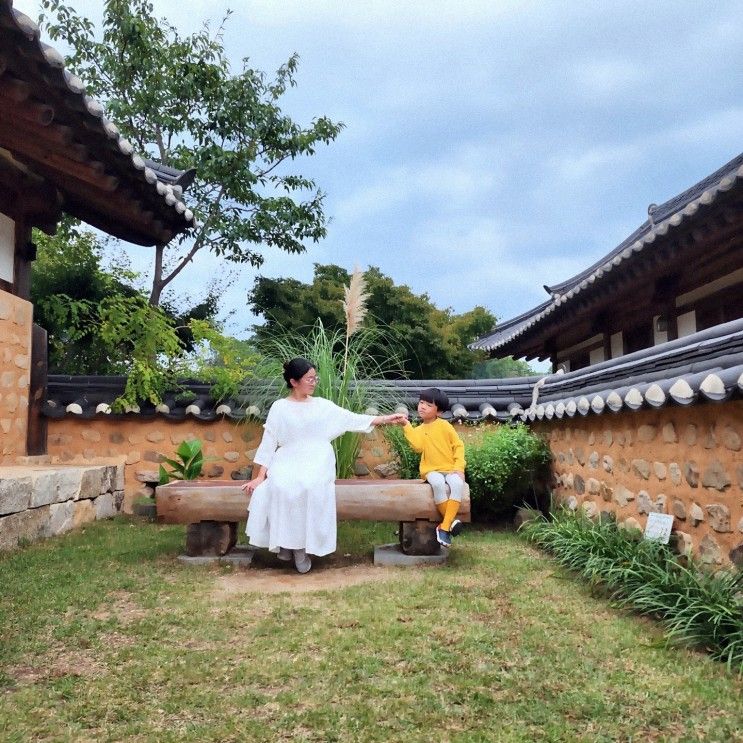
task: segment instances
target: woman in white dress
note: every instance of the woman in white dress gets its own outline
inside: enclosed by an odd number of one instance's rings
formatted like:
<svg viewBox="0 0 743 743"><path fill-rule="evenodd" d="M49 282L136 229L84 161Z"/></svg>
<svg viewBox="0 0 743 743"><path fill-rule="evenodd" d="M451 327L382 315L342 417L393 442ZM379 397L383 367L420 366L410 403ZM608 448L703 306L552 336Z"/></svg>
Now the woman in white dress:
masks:
<svg viewBox="0 0 743 743"><path fill-rule="evenodd" d="M306 359L296 358L284 364L284 378L291 392L288 396L273 403L266 418L263 437L254 457L254 464L259 467L257 475L242 487L251 495L246 531L250 544L257 547L266 547L287 562L293 558L298 571L305 574L311 567L310 553L321 557L336 550L335 456L331 441L347 431L370 432L374 425L403 424L407 418L404 414L374 416L354 413L338 406L326 399L313 397L317 381L316 368Z"/></svg>

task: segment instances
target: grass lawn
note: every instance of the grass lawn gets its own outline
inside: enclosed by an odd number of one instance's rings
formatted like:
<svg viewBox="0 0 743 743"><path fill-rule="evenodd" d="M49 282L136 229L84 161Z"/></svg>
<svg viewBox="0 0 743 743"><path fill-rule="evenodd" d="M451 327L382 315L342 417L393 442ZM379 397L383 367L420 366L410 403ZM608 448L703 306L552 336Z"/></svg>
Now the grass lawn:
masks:
<svg viewBox="0 0 743 743"><path fill-rule="evenodd" d="M186 566L176 560L184 542L184 530L119 518L0 557L0 740L4 743L38 741L246 742L251 741L571 741L743 741L743 680L698 652L664 647L660 630L650 621L617 611L513 533L473 530L458 538L447 567L416 569L371 568L370 545L393 540L390 524L341 525L338 557L318 561L309 576L297 576L268 556L248 571Z"/></svg>

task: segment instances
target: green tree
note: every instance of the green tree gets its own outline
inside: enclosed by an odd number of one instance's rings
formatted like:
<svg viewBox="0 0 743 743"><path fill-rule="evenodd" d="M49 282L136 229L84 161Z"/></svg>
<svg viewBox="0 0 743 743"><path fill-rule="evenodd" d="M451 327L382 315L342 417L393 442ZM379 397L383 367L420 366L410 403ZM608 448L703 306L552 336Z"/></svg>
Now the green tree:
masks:
<svg viewBox="0 0 743 743"><path fill-rule="evenodd" d="M495 316L480 306L458 316L449 309L438 309L426 294L416 295L406 285L397 285L376 267L370 267L364 274L367 294L365 327L380 329L378 340L369 347L368 352L378 359L383 359L388 351L385 338L391 335L407 356L402 372L413 378L443 379L469 377L473 363L484 357L469 350L466 345L495 325ZM310 284L291 279L271 279L258 276L249 295L249 304L253 312L265 319L265 324L254 328L258 341L275 336L280 329L295 330L311 327L318 317L326 329L342 328L344 321L342 310L343 288L349 281L349 273L339 266L315 264L314 277Z"/></svg>
<svg viewBox="0 0 743 743"><path fill-rule="evenodd" d="M60 0L42 0L42 23L53 40L65 41L73 50L67 65L85 80L91 94L103 103L109 116L140 152L163 164L183 170L194 168L197 175L187 198L199 226L165 246L156 246L149 303L159 306L165 290L200 251L207 250L235 264L262 265L261 248L274 247L292 253L304 252L307 241L317 241L327 234L322 193L313 180L290 171L287 163L303 155L312 155L319 144L333 141L343 126L321 115L303 128L281 111L280 102L287 89L295 85L298 57L293 54L271 79L244 60L240 71L233 74L225 54L222 34L230 13L213 32L207 23L197 32L184 37L166 20L157 18L149 0L105 0L101 35L98 39L93 23Z"/></svg>
<svg viewBox="0 0 743 743"><path fill-rule="evenodd" d="M490 359L476 362L473 366L472 373L472 378L497 379L532 376L540 373L535 370L525 361L508 356L508 357ZM491 330L493 326L485 331Z"/></svg>

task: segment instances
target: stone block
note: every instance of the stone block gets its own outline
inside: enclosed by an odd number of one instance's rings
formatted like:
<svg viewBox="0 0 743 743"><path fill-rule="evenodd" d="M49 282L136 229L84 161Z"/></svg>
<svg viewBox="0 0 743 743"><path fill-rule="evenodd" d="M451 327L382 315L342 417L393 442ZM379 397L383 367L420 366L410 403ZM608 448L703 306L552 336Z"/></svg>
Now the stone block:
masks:
<svg viewBox="0 0 743 743"><path fill-rule="evenodd" d="M723 429L722 436L722 442L725 447L726 448L732 451L741 451L741 436L729 425Z"/></svg>
<svg viewBox="0 0 743 743"><path fill-rule="evenodd" d="M74 512L73 517L74 527L78 527L85 523L89 523L95 520L96 516L95 501L92 499L74 501Z"/></svg>
<svg viewBox="0 0 743 743"><path fill-rule="evenodd" d="M32 509L0 517L0 550L6 551L15 549L24 543L34 542L43 537L49 518L49 506Z"/></svg>
<svg viewBox="0 0 743 743"><path fill-rule="evenodd" d="M574 488L577 494L582 495L585 491L585 483L584 479L581 475L577 474L574 477Z"/></svg>
<svg viewBox="0 0 743 743"><path fill-rule="evenodd" d="M587 442L591 447L595 444L596 437L594 432L592 431L588 436Z"/></svg>
<svg viewBox="0 0 743 743"><path fill-rule="evenodd" d="M731 481L721 462L715 459L708 466L702 475L702 485L707 488L722 491L731 486Z"/></svg>
<svg viewBox="0 0 743 743"><path fill-rule="evenodd" d="M203 438L205 441L212 442L212 443L216 441L216 436L214 432L210 430L207 429L207 430L203 432Z"/></svg>
<svg viewBox="0 0 743 743"><path fill-rule="evenodd" d="M666 480L667 475L667 469L664 463L657 461L653 463L653 471L656 477L660 481Z"/></svg>
<svg viewBox="0 0 743 743"><path fill-rule="evenodd" d="M81 473L79 468L74 467L54 469L36 470L31 472L32 484L31 508L36 508L42 506L76 499L80 489Z"/></svg>
<svg viewBox="0 0 743 743"><path fill-rule="evenodd" d="M125 442L125 438L122 433L117 431L109 434L109 439L110 443L115 444L122 444Z"/></svg>
<svg viewBox="0 0 743 743"><path fill-rule="evenodd" d="M143 483L155 483L159 482L159 470L154 468L137 468L135 471L135 479Z"/></svg>
<svg viewBox="0 0 743 743"><path fill-rule="evenodd" d="M698 433L696 424L688 424L685 429L684 434L684 442L689 446L693 446L696 444Z"/></svg>
<svg viewBox="0 0 743 743"><path fill-rule="evenodd" d="M100 432L95 429L91 428L85 428L81 430L81 435L84 441L96 443L101 441L101 436Z"/></svg>
<svg viewBox="0 0 743 743"><path fill-rule="evenodd" d="M237 462L240 458L239 452L235 451L226 451L223 456L226 461L232 463Z"/></svg>
<svg viewBox="0 0 743 743"><path fill-rule="evenodd" d="M142 443L143 439L142 435L138 433L131 433L128 437L128 442L133 445Z"/></svg>
<svg viewBox="0 0 743 743"><path fill-rule="evenodd" d="M165 435L160 431L151 431L146 434L146 441L153 443L159 443L165 439Z"/></svg>
<svg viewBox="0 0 743 743"><path fill-rule="evenodd" d="M113 493L106 493L101 495L94 501L95 513L95 517L97 520L111 518L117 514L117 510Z"/></svg>
<svg viewBox="0 0 743 743"><path fill-rule="evenodd" d="M584 449L581 447L577 447L572 450L576 460L581 466L584 466L586 462L586 457Z"/></svg>
<svg viewBox="0 0 743 743"><path fill-rule="evenodd" d="M713 449L717 447L716 437L715 433L714 426L710 426L707 430L705 437L704 444L704 449Z"/></svg>
<svg viewBox="0 0 743 743"><path fill-rule="evenodd" d="M610 447L613 443L613 434L611 430L607 429L602 432L602 441L605 446Z"/></svg>
<svg viewBox="0 0 743 743"><path fill-rule="evenodd" d="M722 504L712 504L705 507L709 518L709 523L712 529L721 533L731 532L732 530L730 523L730 512L728 507Z"/></svg>
<svg viewBox="0 0 743 743"><path fill-rule="evenodd" d="M366 476L370 474L370 471L366 464L361 461L356 461L354 464L354 475L358 477Z"/></svg>
<svg viewBox="0 0 743 743"><path fill-rule="evenodd" d="M18 475L0 478L0 516L14 513L24 511L30 507L32 492L32 481L30 476L26 475Z"/></svg>
<svg viewBox="0 0 743 743"><path fill-rule="evenodd" d="M45 531L44 536L55 536L69 531L74 528L75 501L69 500L62 503L56 503L49 506L49 517Z"/></svg>
<svg viewBox="0 0 743 743"><path fill-rule="evenodd" d="M606 472L611 473L613 470L614 463L613 458L609 455L604 455L602 458L602 467Z"/></svg>
<svg viewBox="0 0 743 743"><path fill-rule="evenodd" d="M742 533L743 533L743 518L742 516L737 525L737 530Z"/></svg>
<svg viewBox="0 0 743 743"><path fill-rule="evenodd" d="M599 460L600 459L598 451L593 451L590 455L588 459L588 467L592 469L598 468Z"/></svg>
<svg viewBox="0 0 743 743"><path fill-rule="evenodd" d="M565 504L566 508L572 511L576 511L578 507L578 500L575 496L571 495L566 499Z"/></svg>
<svg viewBox="0 0 743 743"><path fill-rule="evenodd" d="M163 455L156 451L152 450L146 450L143 454L142 458L146 461L150 462L159 463L163 460Z"/></svg>
<svg viewBox="0 0 743 743"><path fill-rule="evenodd" d="M605 502L611 502L613 494L613 489L603 482L601 484L601 489L600 493L602 498Z"/></svg>
<svg viewBox="0 0 743 743"><path fill-rule="evenodd" d="M127 465L135 464L141 460L141 452L135 450L131 450L127 453L125 461Z"/></svg>
<svg viewBox="0 0 743 743"><path fill-rule="evenodd" d="M233 435L231 432L227 431L223 431L222 433L222 437L225 443L230 443L233 441Z"/></svg>
<svg viewBox="0 0 743 743"><path fill-rule="evenodd" d="M101 493L101 489L105 468L101 467L89 467L83 469L81 473L81 481L78 499L95 498Z"/></svg>

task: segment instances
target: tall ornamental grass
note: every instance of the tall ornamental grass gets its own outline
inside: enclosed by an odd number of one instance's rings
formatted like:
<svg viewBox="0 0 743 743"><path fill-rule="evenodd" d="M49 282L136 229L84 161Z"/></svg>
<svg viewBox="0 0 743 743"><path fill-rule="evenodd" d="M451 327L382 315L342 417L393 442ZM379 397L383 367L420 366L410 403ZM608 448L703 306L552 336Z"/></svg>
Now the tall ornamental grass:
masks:
<svg viewBox="0 0 743 743"><path fill-rule="evenodd" d="M366 312L365 303L366 297L363 276L358 269L352 274L350 286L345 288L344 310L346 322L343 328L327 329L319 318L314 325L303 332L278 334L261 344L261 350L269 361L266 371L271 380L266 388L274 391L273 400L277 397L276 391L286 389L282 376L284 362L298 356L304 357L315 365L318 381L315 395L329 399L338 405L355 412L390 412L401 399L401 394L393 385L385 382L388 377L400 377L403 366L401 356L393 339L377 328L362 327L361 322ZM361 438L358 433L347 433L333 441L337 463L336 474L340 479L354 476L354 466L360 450ZM381 339L385 341L388 355L384 358L373 357L370 351Z"/></svg>
<svg viewBox="0 0 743 743"><path fill-rule="evenodd" d="M743 573L734 569L719 570L713 573L688 558L682 563L669 547L654 540L637 539L635 534L620 530L613 522L595 523L581 515L561 509L550 521L543 518L525 523L520 529L527 539L552 553L562 565L577 572L594 586L604 589L616 604L659 619L663 625L668 642L701 648L739 674L743 674Z"/></svg>

